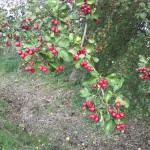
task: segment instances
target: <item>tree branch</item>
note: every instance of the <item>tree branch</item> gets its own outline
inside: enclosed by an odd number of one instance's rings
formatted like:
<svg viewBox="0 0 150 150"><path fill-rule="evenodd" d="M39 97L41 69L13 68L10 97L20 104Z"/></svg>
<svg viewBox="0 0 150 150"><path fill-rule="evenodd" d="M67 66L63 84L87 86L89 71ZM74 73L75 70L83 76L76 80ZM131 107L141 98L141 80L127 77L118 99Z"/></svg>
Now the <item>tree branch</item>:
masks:
<svg viewBox="0 0 150 150"><path fill-rule="evenodd" d="M86 33L87 31L87 23L86 21L83 34L81 44L80 46L83 47L84 42Z"/></svg>

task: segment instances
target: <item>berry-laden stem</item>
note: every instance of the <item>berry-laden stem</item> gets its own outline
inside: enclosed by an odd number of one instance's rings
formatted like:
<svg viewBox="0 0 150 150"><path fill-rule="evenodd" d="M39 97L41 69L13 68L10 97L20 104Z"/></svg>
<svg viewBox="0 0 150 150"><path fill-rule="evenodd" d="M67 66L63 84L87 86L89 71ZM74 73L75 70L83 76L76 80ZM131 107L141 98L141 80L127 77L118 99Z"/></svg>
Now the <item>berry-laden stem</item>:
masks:
<svg viewBox="0 0 150 150"><path fill-rule="evenodd" d="M86 21L83 34L81 44L80 46L83 47L84 42L87 30L87 23Z"/></svg>

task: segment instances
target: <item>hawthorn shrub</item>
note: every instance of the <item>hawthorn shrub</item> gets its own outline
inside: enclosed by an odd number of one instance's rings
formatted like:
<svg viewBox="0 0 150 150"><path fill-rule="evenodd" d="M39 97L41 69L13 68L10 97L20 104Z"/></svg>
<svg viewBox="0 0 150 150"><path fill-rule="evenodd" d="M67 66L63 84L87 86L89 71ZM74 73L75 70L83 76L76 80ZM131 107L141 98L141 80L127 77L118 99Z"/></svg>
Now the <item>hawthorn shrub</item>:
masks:
<svg viewBox="0 0 150 150"><path fill-rule="evenodd" d="M71 65L70 70L75 68L79 70L80 74L78 74L77 79L82 84L80 94L83 100L83 109L91 120L94 123L98 126L102 127L107 134L114 130L125 130L125 112L131 104L133 110L134 109L137 102L142 93L146 91L146 96L148 97L150 91L142 87L141 93L139 95L139 89L141 89L141 82L148 82L150 75L148 51L149 47L149 26L148 13L150 5L149 2L143 2L127 0L107 0L103 1L91 0L63 0L51 0L39 2L40 1L28 1L26 11L21 15L16 15L14 19L6 19L5 15L2 17L0 30L1 32L1 36L7 47L14 45L20 58L23 60L22 69L31 73L38 72L42 72L46 74L49 72L55 72L60 73L65 72L66 65ZM144 77L138 77L138 73L142 73ZM22 9L19 6L16 11ZM139 57L140 56L140 62L138 65Z"/></svg>

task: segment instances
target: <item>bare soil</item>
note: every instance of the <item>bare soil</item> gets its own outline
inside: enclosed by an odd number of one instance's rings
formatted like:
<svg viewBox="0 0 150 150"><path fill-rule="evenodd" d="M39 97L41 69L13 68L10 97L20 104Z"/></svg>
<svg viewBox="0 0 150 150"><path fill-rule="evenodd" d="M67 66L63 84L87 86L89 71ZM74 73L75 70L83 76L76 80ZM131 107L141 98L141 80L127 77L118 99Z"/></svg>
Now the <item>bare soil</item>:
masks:
<svg viewBox="0 0 150 150"><path fill-rule="evenodd" d="M50 142L53 146L53 150L150 150L150 131L149 125L142 121L137 119L131 120L127 123L126 130L121 133L115 133L109 136L110 137L104 136L103 132L99 129L97 129L88 124L86 120L83 119L82 107L75 110L75 111L71 109L71 102L70 97L75 92L71 89L64 88L68 84L62 83L53 84L45 82L42 78L31 77L13 76L15 75L4 76L0 75L0 99L5 100L8 104L9 112L8 118L14 121L26 131L30 134L47 134ZM67 142L66 137L68 140Z"/></svg>

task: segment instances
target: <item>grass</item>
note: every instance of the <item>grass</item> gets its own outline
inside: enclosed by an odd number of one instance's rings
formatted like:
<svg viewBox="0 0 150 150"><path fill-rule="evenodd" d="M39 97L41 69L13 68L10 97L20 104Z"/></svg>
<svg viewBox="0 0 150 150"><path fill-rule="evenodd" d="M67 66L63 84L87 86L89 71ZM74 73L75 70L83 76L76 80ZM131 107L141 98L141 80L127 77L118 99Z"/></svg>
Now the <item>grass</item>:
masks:
<svg viewBox="0 0 150 150"><path fill-rule="evenodd" d="M19 57L14 55L15 56L11 55L13 56L7 55L4 55L0 56L0 65L1 73L6 74L4 73L17 72L18 66L18 64L20 61Z"/></svg>
<svg viewBox="0 0 150 150"><path fill-rule="evenodd" d="M36 150L34 149L43 150L49 150L53 149L52 144L51 146L47 135L34 135L27 133L24 128L22 123L22 125L20 125L16 124L8 119L7 119L6 115L7 116L8 107L6 102L2 100L0 100L0 136L0 150Z"/></svg>

